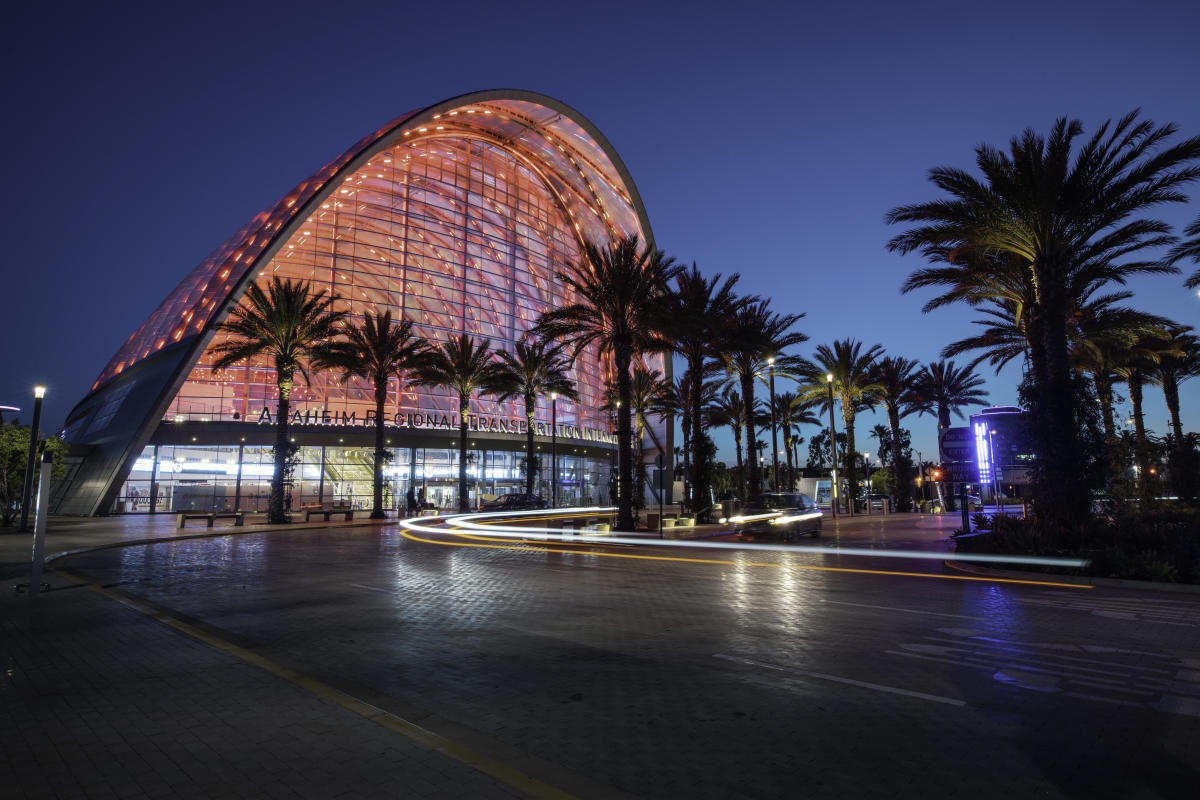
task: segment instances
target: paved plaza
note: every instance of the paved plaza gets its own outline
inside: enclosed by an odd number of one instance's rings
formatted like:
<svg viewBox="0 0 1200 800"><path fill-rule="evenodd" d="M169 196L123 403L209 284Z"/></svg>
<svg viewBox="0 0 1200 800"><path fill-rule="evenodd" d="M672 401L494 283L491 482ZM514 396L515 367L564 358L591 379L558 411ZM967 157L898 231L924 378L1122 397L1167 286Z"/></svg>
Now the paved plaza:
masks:
<svg viewBox="0 0 1200 800"><path fill-rule="evenodd" d="M19 797L793 797L1189 797L1200 772L1200 595L977 580L930 560L805 554L806 541L786 552L638 546L591 548L404 532L393 523L232 530L177 540L172 519L55 520L46 552L83 551L54 561L50 591L34 599L10 590L26 567L28 536L0 535L5 726L0 733L0 783ZM895 515L831 522L814 545L943 551L955 516ZM90 551L96 543L166 540Z"/></svg>

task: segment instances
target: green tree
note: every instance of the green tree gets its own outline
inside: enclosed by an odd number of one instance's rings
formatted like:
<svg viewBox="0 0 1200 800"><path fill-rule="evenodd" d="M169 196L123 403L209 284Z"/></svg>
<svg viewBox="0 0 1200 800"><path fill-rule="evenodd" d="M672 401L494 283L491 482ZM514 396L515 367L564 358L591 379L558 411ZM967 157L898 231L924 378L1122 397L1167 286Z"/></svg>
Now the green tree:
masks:
<svg viewBox="0 0 1200 800"><path fill-rule="evenodd" d="M1023 273L1025 333L1029 342L1031 385L1030 408L1038 451L1040 484L1034 507L1041 518L1068 526L1087 515L1089 498L1072 473L1080 457L1078 409L1074 407L1068 323L1073 275L1083 270L1092 272L1100 283L1121 282L1136 272L1174 270L1167 263L1153 259L1118 263L1122 259L1173 241L1165 222L1136 216L1159 204L1186 200L1180 188L1200 176L1200 136L1167 146L1176 129L1173 125L1156 126L1133 112L1115 123L1105 122L1091 138L1077 146L1083 130L1080 122L1059 118L1047 138L1029 130L1012 139L1008 153L983 144L976 149L976 163L982 178L952 167L932 169L929 179L951 198L895 208L886 215L889 223L910 223L915 226L892 239L888 249L907 253L918 249L933 262L974 261L978 278L986 278L988 263ZM993 292L996 282L984 280L971 289L981 297Z"/></svg>
<svg viewBox="0 0 1200 800"><path fill-rule="evenodd" d="M0 526L12 526L21 512L21 501L31 433L30 428L15 420L7 424L0 424L0 502ZM44 439L45 447L52 455L51 478L60 478L64 472L63 459L68 446L55 436ZM36 484L40 475L40 456L34 470L34 486L30 495L32 504L36 508L37 490ZM34 514L31 507L30 520Z"/></svg>
<svg viewBox="0 0 1200 800"><path fill-rule="evenodd" d="M739 480L737 487L738 498L746 501L744 476L745 472L743 453L742 435L747 425L745 406L739 393L731 387L726 386L720 394L716 395L705 411L705 419L710 427L722 427L727 426L733 431L736 457L736 470Z"/></svg>
<svg viewBox="0 0 1200 800"><path fill-rule="evenodd" d="M796 484L794 447L798 442L798 426L803 425L820 425L820 420L811 412L811 404L792 392L783 392L776 395L776 422L783 434L788 480L788 491L794 490Z"/></svg>
<svg viewBox="0 0 1200 800"><path fill-rule="evenodd" d="M660 251L652 248L641 249L636 235L614 241L602 250L589 242L584 244L581 261L556 274L576 300L568 305L542 314L535 329L538 335L551 340L570 340L574 359L588 346L595 345L612 361L620 405L617 409L617 431L619 460L617 530L634 531L633 502L633 454L631 405L630 401L631 369L635 357L668 350L671 344L660 330L664 298L669 292L669 285L682 269Z"/></svg>
<svg viewBox="0 0 1200 800"><path fill-rule="evenodd" d="M534 455L535 412L538 398L556 394L573 401L578 401L578 394L569 376L569 366L563 351L563 345L554 345L535 338L525 337L516 344L514 353L502 352L498 355L510 376L511 387L500 395L501 400L517 398L523 399L527 425L526 442L526 494L533 494L539 461Z"/></svg>
<svg viewBox="0 0 1200 800"><path fill-rule="evenodd" d="M875 378L874 370L875 362L884 354L881 345L874 345L864 350L862 344L851 338L818 347L812 364L806 369L800 395L807 400L828 408L828 376L832 376L833 397L840 401L847 447L851 453L857 453L855 438L855 420L858 413L873 408L882 397L883 388ZM852 458L843 464L849 488L849 503L854 504L858 493L856 461Z"/></svg>
<svg viewBox="0 0 1200 800"><path fill-rule="evenodd" d="M1200 215L1183 231L1186 235L1193 238L1178 243L1170 252L1169 257L1173 262L1185 259L1189 259L1196 263L1200 264ZM1185 287L1195 289L1200 286L1200 268L1185 280Z"/></svg>
<svg viewBox="0 0 1200 800"><path fill-rule="evenodd" d="M449 388L457 395L459 408L459 449L458 502L460 514L469 511L467 467L468 433L468 421L471 399L477 393L504 395L513 391L514 377L500 362L495 360L490 341L486 339L476 341L471 335L464 333L451 341L431 347L414 371L411 381L414 385Z"/></svg>
<svg viewBox="0 0 1200 800"><path fill-rule="evenodd" d="M412 320L392 321L391 310L381 312L367 313L361 322L348 324L341 329L346 339L333 342L329 350L313 357L312 368L340 370L343 384L353 377L364 378L372 383L375 406L373 414L374 432L373 493L372 519L382 519L386 516L383 507L383 470L389 454L385 447L385 408L389 380L395 378L398 382L419 365L429 345L414 333Z"/></svg>
<svg viewBox="0 0 1200 800"><path fill-rule="evenodd" d="M274 467L268 511L268 521L273 524L288 522L284 498L286 463L292 451L288 433L291 395L297 371L307 379L304 362L326 357L334 352L333 340L346 313L332 310L332 305L339 299L336 295L326 296L323 290L314 291L308 282L285 280L273 277L266 291L254 283L247 289L242 303L232 309L229 317L217 330L232 337L212 348L214 370L224 369L238 362L260 356L274 361L278 396L274 453Z"/></svg>

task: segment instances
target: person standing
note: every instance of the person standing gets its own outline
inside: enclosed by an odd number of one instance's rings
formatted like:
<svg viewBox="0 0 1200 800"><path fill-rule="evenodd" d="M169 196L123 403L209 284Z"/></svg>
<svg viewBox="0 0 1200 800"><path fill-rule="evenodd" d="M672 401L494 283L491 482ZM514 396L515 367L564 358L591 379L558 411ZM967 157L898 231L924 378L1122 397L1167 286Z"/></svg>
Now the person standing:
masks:
<svg viewBox="0 0 1200 800"><path fill-rule="evenodd" d="M415 488L411 485L406 492L406 509L408 515L412 515L419 510L416 497Z"/></svg>

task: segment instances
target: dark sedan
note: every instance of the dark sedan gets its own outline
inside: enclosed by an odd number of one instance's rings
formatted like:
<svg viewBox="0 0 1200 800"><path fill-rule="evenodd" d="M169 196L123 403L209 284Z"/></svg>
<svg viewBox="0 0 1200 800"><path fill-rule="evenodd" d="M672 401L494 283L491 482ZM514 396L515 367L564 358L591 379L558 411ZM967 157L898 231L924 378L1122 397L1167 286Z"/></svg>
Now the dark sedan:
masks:
<svg viewBox="0 0 1200 800"><path fill-rule="evenodd" d="M822 513L810 496L798 493L768 493L750 499L745 508L735 513L726 521L734 525L739 538L743 540L772 540L793 541L801 535L820 536Z"/></svg>

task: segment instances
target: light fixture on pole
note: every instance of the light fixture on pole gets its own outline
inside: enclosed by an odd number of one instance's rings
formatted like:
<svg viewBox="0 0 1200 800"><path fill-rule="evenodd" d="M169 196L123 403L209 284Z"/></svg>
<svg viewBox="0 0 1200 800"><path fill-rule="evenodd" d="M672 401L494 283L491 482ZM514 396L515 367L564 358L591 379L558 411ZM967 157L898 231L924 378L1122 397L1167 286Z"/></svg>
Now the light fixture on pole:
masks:
<svg viewBox="0 0 1200 800"><path fill-rule="evenodd" d="M836 517L838 513L837 507L838 503L838 472L836 438L836 430L834 424L833 401L833 373L827 373L826 378L827 382L830 426L830 444L832 457L831 504L832 517Z"/></svg>
<svg viewBox="0 0 1200 800"><path fill-rule="evenodd" d="M774 355L767 359L769 370L770 411L772 458L772 490L779 491L778 473L778 459L775 388L774 379Z"/></svg>
<svg viewBox="0 0 1200 800"><path fill-rule="evenodd" d="M864 452L865 489L864 494L867 515L871 515L871 503L870 464L870 452Z"/></svg>
<svg viewBox="0 0 1200 800"><path fill-rule="evenodd" d="M25 477L22 493L19 531L28 531L29 508L32 494L35 460L39 434L40 419L43 400L47 387L38 384L34 389L35 402L27 458Z"/></svg>
<svg viewBox="0 0 1200 800"><path fill-rule="evenodd" d="M557 504L557 406L557 392L551 392L552 408L552 423L551 482L551 508L555 508Z"/></svg>

